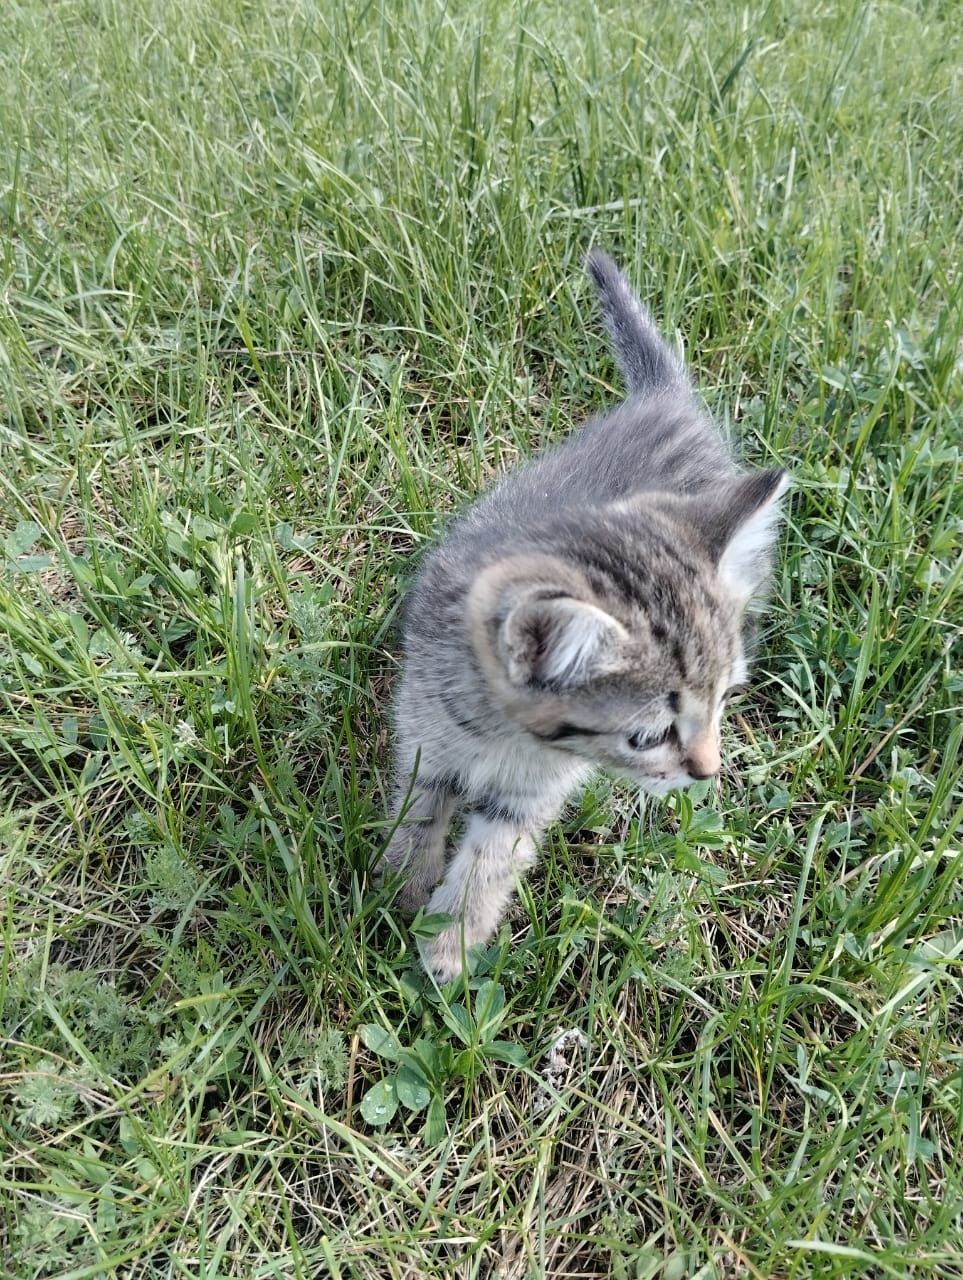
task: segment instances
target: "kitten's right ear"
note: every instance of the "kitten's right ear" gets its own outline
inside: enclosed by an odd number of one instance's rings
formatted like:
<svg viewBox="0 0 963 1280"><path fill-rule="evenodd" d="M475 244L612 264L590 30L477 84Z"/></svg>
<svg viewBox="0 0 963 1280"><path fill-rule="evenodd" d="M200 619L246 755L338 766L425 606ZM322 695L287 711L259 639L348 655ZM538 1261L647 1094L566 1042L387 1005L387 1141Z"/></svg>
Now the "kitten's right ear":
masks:
<svg viewBox="0 0 963 1280"><path fill-rule="evenodd" d="M746 601L757 591L767 576L771 549L776 537L781 510L779 501L789 487L789 476L779 468L747 473L727 482L705 502L689 499L692 522L699 527L717 565L720 578L738 599Z"/></svg>
<svg viewBox="0 0 963 1280"><path fill-rule="evenodd" d="M614 669L621 644L629 637L620 623L603 610L591 604L568 596L554 597L535 596L520 603L510 610L501 625L497 642L498 655L512 685L517 687L538 686L575 687L608 670Z"/></svg>

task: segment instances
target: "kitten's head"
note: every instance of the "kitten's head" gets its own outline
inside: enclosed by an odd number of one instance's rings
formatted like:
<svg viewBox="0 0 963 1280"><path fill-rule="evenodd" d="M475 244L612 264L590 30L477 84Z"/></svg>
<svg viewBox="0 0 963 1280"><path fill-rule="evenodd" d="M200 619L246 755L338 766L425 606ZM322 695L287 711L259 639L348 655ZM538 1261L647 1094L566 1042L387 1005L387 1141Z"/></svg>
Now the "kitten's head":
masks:
<svg viewBox="0 0 963 1280"><path fill-rule="evenodd" d="M696 497L648 493L560 525L546 552L540 550L499 560L481 573L469 595L468 618L473 646L489 688L506 717L549 749L573 754L659 794L717 774L720 768L719 723L726 701L746 679L745 610L764 584L785 476L780 470L737 476Z"/></svg>

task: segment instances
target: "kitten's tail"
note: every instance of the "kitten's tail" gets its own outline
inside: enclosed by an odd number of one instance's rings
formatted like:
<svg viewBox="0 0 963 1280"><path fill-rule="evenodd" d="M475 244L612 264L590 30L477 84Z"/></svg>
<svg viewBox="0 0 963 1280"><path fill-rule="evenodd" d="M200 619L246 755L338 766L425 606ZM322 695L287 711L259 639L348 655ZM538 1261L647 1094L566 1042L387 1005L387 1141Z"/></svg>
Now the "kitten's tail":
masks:
<svg viewBox="0 0 963 1280"><path fill-rule="evenodd" d="M604 322L613 342L619 366L630 394L649 392L686 382L683 368L662 339L649 314L638 299L627 280L610 257L600 249L593 249L586 257L586 268L598 291Z"/></svg>

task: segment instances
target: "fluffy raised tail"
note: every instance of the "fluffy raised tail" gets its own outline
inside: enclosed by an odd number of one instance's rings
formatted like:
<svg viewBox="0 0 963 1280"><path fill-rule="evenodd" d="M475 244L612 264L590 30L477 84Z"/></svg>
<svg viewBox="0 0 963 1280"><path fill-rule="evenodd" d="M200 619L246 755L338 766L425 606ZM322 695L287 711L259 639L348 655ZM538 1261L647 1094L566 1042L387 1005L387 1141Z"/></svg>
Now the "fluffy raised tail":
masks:
<svg viewBox="0 0 963 1280"><path fill-rule="evenodd" d="M598 291L604 322L612 340L620 369L630 394L649 392L686 382L683 369L660 335L647 311L638 299L627 280L610 257L601 250L594 249L586 257L586 268Z"/></svg>

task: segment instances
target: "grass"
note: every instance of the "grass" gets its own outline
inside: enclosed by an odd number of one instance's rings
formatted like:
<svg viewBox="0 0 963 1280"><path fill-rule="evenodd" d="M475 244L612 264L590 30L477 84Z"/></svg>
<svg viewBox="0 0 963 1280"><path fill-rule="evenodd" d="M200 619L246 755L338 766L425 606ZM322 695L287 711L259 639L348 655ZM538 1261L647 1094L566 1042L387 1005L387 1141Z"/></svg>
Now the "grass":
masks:
<svg viewBox="0 0 963 1280"><path fill-rule="evenodd" d="M963 1276L963 946L960 626L961 34L955 6L914 2L568 6L504 0L266 5L262 0L6 0L0 74L0 862L4 884L0 960L0 1260L10 1277L656 1277ZM383 838L394 615L415 552L479 485L613 398L615 379L579 264L592 241L621 256L753 462L789 466L796 488L755 689L729 721L722 788L649 803L602 780L549 838L541 864L471 987L442 999L415 967L411 936L365 870Z"/></svg>

